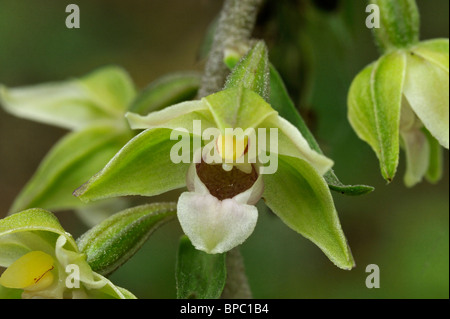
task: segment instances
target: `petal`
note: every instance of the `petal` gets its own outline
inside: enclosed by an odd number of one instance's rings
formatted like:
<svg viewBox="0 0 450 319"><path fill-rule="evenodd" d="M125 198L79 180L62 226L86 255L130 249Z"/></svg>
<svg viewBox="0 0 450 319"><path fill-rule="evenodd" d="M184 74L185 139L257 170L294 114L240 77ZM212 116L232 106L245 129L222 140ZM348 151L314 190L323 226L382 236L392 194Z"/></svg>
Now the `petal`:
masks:
<svg viewBox="0 0 450 319"><path fill-rule="evenodd" d="M223 132L224 132L226 128L240 128L244 131L249 128L255 128L267 117L277 112L260 96L252 90L244 88L230 88L211 95L203 99L207 104L214 118L218 128Z"/></svg>
<svg viewBox="0 0 450 319"><path fill-rule="evenodd" d="M70 234L66 232L60 224L57 218L50 212L40 209L35 208L13 214L5 218L0 220L0 240L9 235L26 233L31 232L38 231L40 237L52 244L56 241L55 235L61 235L65 236L72 249L77 250L77 247L75 242Z"/></svg>
<svg viewBox="0 0 450 319"><path fill-rule="evenodd" d="M404 94L415 113L429 131L439 142L445 148L449 149L449 74L440 67L417 55L413 54L408 56L406 77L405 79Z"/></svg>
<svg viewBox="0 0 450 319"><path fill-rule="evenodd" d="M96 280L94 273L89 265L86 261L86 258L84 254L66 249L64 247L67 241L67 240L64 236L60 236L57 240L55 248L55 254L59 264L61 265L63 269L70 265L76 265L79 270L80 280L87 288L92 289L97 289L101 288L106 285L106 281L102 280Z"/></svg>
<svg viewBox="0 0 450 319"><path fill-rule="evenodd" d="M194 125L194 121L199 120L202 125L201 129L205 129L211 127L215 127L214 121L206 104L202 101L187 101L189 102L184 102L168 107L160 111L150 113L145 116L130 112L125 115L132 129L166 128L173 129L183 128L189 132L200 136L202 135L202 131L197 132Z"/></svg>
<svg viewBox="0 0 450 319"><path fill-rule="evenodd" d="M449 39L434 39L432 40L424 41L418 44L416 47L412 48L412 51L416 54L422 57L432 63L440 67L448 73L449 71Z"/></svg>
<svg viewBox="0 0 450 319"><path fill-rule="evenodd" d="M399 136L400 114L402 99L402 94L406 65L405 53L393 52L382 57L375 63L370 65L357 75L351 85L348 97L348 118L353 128L359 137L370 145L376 154L380 162L381 171L383 176L386 180L391 181L395 175L398 163L399 153Z"/></svg>
<svg viewBox="0 0 450 319"><path fill-rule="evenodd" d="M179 198L177 209L178 218L183 230L197 249L213 254L226 252L241 244L250 236L253 231L257 221L258 213L256 207L244 204L240 204L232 199L227 199L220 201L212 195L206 194L200 194L185 192Z"/></svg>
<svg viewBox="0 0 450 319"><path fill-rule="evenodd" d="M339 267L345 269L351 269L355 264L340 224L330 191L325 181L309 163L299 158L279 155L279 166L277 172L271 175L264 175L265 190L263 195L266 205L288 226L313 242L327 255L329 259Z"/></svg>
<svg viewBox="0 0 450 319"><path fill-rule="evenodd" d="M264 191L264 184L263 175L260 174L255 182L252 186L252 187L243 192L239 194L234 196L233 199L234 200L238 203L243 204L254 205L260 200L262 195Z"/></svg>
<svg viewBox="0 0 450 319"><path fill-rule="evenodd" d="M275 128L278 129L278 139L277 150L273 151L272 144L270 151L273 153L297 157L307 161L322 175L326 173L333 165L333 161L321 154L311 148L307 141L296 127L282 117L276 115L272 115L266 119L259 125L258 134L261 134L259 128L265 128L267 133L269 133L271 128ZM257 147L269 150L266 145L258 145ZM269 140L268 136L265 141Z"/></svg>
<svg viewBox="0 0 450 319"><path fill-rule="evenodd" d="M96 71L82 78L62 82L48 83L25 87L13 88L0 87L0 102L8 112L20 117L69 129L79 129L95 123L106 121L115 122L121 118L128 105L134 97L135 93L134 86L127 74L120 68L108 67Z"/></svg>
<svg viewBox="0 0 450 319"><path fill-rule="evenodd" d="M300 115L294 104L280 75L276 69L271 64L270 69L270 103L275 110L278 111L280 116L288 120L299 130L301 134L306 140L311 148L320 154L323 154L322 150L311 132ZM361 195L373 191L374 187L363 185L345 185L337 177L331 168L327 173L324 174L324 177L331 189L340 193L350 195Z"/></svg>
<svg viewBox="0 0 450 319"><path fill-rule="evenodd" d="M171 130L167 129L150 129L142 132L127 143L110 161L97 175L93 176L90 180L75 191L73 194L85 202L99 199L120 196L133 195L152 196L185 186L187 169L188 171L189 163L173 163L170 157L172 147L178 142L170 140Z"/></svg>
<svg viewBox="0 0 450 319"><path fill-rule="evenodd" d="M430 149L429 164L426 176L427 180L431 183L435 183L439 181L442 177L443 171L443 152L442 148L437 140L433 137L429 131L423 128L424 133L427 138Z"/></svg>
<svg viewBox="0 0 450 319"><path fill-rule="evenodd" d="M430 149L428 141L426 137L423 132L419 129L413 129L405 132L402 130L401 135L406 154L406 158L407 168L404 178L404 182L406 186L411 187L420 182L425 175L428 169L429 163Z"/></svg>

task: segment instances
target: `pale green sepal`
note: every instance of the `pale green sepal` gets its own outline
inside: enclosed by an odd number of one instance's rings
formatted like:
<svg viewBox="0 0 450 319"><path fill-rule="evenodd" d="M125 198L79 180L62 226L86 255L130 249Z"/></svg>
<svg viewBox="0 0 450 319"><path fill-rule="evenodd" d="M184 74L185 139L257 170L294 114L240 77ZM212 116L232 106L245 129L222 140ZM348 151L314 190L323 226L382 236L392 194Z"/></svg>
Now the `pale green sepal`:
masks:
<svg viewBox="0 0 450 319"><path fill-rule="evenodd" d="M74 250L78 250L76 244L71 235L64 230L57 219L52 213L42 209L37 208L33 208L9 216L0 220L0 239L6 235L22 232L37 231L41 231L53 233L59 235L63 235L67 240L67 241Z"/></svg>
<svg viewBox="0 0 450 319"><path fill-rule="evenodd" d="M1 249L0 258L0 267L9 267L13 262L27 253L34 250L42 251L50 255L54 255L54 243L59 235L57 233L45 231L19 231L6 234L0 236L0 245Z"/></svg>
<svg viewBox="0 0 450 319"><path fill-rule="evenodd" d="M311 149L323 155L323 153L319 145L296 108L288 93L285 85L280 75L273 65L270 66L270 105L278 112L280 116L291 122L300 132L303 137L308 143ZM331 169L323 175L325 179L331 189L346 195L350 195L354 196L361 195L374 191L374 187L363 185L345 185L339 180L332 169Z"/></svg>
<svg viewBox="0 0 450 319"><path fill-rule="evenodd" d="M106 283L103 287L95 289L86 289L79 295L73 292L72 293L72 298L75 299L86 299L84 298L93 299L137 299L137 297L127 290L121 287L115 285L109 280L101 275L94 272L93 274L94 280L100 282L100 281Z"/></svg>
<svg viewBox="0 0 450 319"><path fill-rule="evenodd" d="M117 117L121 117L136 96L136 90L133 82L128 73L122 68L115 66L108 66L97 70L86 76L80 79L80 82L89 93L90 97L94 103L104 110L109 114L113 114Z"/></svg>
<svg viewBox="0 0 450 319"><path fill-rule="evenodd" d="M208 96L203 99L208 105L217 126L223 133L226 128L242 128L244 131L248 128L255 128L269 116L277 113L262 97L255 92L249 89L240 87L238 88L227 89Z"/></svg>
<svg viewBox="0 0 450 319"><path fill-rule="evenodd" d="M395 175L398 163L399 153L399 131L402 96L406 65L406 59L403 53L393 52L382 57L375 63L368 66L354 79L350 88L348 99L348 118L353 128L359 137L370 145L376 154L380 162L381 171L384 178L390 182Z"/></svg>
<svg viewBox="0 0 450 319"><path fill-rule="evenodd" d="M73 194L85 202L99 199L120 196L131 195L154 196L175 189L186 186L186 174L190 164L188 163L173 163L170 157L172 147L179 141L169 139L172 131L169 129L150 129L142 132L127 143L111 160L102 170L74 192Z"/></svg>
<svg viewBox="0 0 450 319"><path fill-rule="evenodd" d="M274 128L278 129L278 149L277 154L292 156L304 159L322 175L329 171L333 165L333 161L312 149L305 138L301 134L298 129L285 119L275 114L266 118L259 126L259 129L263 127L267 129L266 132L270 132L270 128Z"/></svg>
<svg viewBox="0 0 450 319"><path fill-rule="evenodd" d="M233 69L231 74L228 77L224 89L244 87L257 93L267 101L269 101L269 64L267 47L263 41L258 41Z"/></svg>
<svg viewBox="0 0 450 319"><path fill-rule="evenodd" d="M137 96L130 106L129 111L143 115L145 115L151 112L160 110L171 105L172 105L195 98L200 84L201 75L193 72L185 72L166 75L154 81Z"/></svg>
<svg viewBox="0 0 450 319"><path fill-rule="evenodd" d="M407 187L412 187L418 183L421 182L427 171L429 166L430 147L428 141L423 132L419 129L413 129L405 132L401 132L401 135L403 143L402 144L405 150L406 156L406 172L404 178L404 182Z"/></svg>
<svg viewBox="0 0 450 319"><path fill-rule="evenodd" d="M443 155L442 148L439 143L431 134L427 129L422 129L427 139L430 148L429 165L426 175L426 179L431 183L436 183L442 178L443 170Z"/></svg>
<svg viewBox="0 0 450 319"><path fill-rule="evenodd" d="M13 88L0 87L0 104L10 113L20 117L73 130L78 129L97 123L110 122L120 126L123 114L135 93L131 82L126 74L120 69L113 67L109 67L97 71L82 78L23 87Z"/></svg>
<svg viewBox="0 0 450 319"><path fill-rule="evenodd" d="M215 127L214 121L206 103L202 99L201 101L195 100L197 101L190 101L184 102L171 106L159 111L153 112L145 116L129 112L125 115L132 129L142 129L165 128L176 130L186 130L191 133L194 133L194 121L196 120L201 121L201 126L202 130L211 127ZM202 132L198 132L200 136Z"/></svg>
<svg viewBox="0 0 450 319"><path fill-rule="evenodd" d="M112 125L102 125L88 128L70 133L60 140L49 152L41 163L33 176L14 201L10 211L15 212L34 207L38 207L54 211L81 207L85 205L72 195L73 191L101 169L120 149L131 137L131 132L118 130Z"/></svg>
<svg viewBox="0 0 450 319"><path fill-rule="evenodd" d="M25 245L17 241L5 239L7 235L0 239L0 267L7 267L20 257L31 251L31 249Z"/></svg>
<svg viewBox="0 0 450 319"><path fill-rule="evenodd" d="M404 90L404 94L408 101L412 109L428 130L439 142L444 147L449 149L449 74L440 67L433 63L429 62L422 57L409 54L407 60L407 67Z"/></svg>
<svg viewBox="0 0 450 319"><path fill-rule="evenodd" d="M152 233L163 224L176 216L176 203L156 203L130 208L113 215L99 224L89 230L76 240L80 251L86 254L86 259L93 271L105 276L109 275L136 253Z"/></svg>
<svg viewBox="0 0 450 319"><path fill-rule="evenodd" d="M280 155L277 174L264 175L265 190L263 196L266 204L283 222L291 228L316 244L328 257L338 267L349 270L355 266L353 258L340 224L330 191L325 181L307 161L294 157Z"/></svg>
<svg viewBox="0 0 450 319"><path fill-rule="evenodd" d="M411 49L413 53L422 57L428 61L442 68L445 72L449 73L449 39L432 39L434 40L429 40L421 42L416 46Z"/></svg>

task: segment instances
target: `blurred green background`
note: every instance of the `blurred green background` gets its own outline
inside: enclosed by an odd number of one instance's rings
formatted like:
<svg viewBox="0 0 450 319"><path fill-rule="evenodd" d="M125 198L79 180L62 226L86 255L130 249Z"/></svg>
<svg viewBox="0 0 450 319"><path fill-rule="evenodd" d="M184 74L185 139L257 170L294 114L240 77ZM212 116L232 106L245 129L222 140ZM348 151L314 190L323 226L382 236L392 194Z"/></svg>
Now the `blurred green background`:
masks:
<svg viewBox="0 0 450 319"><path fill-rule="evenodd" d="M365 26L365 1L345 0L340 1L270 0L262 10L255 33L266 40L271 50L271 58L283 75L290 91L327 155L335 161L335 171L344 183L361 183L376 186L376 192L360 197L347 197L334 193L335 203L357 265L352 271L344 271L337 268L311 243L285 226L279 219L262 209L255 232L242 246L248 276L255 298L449 298L449 207L448 152L445 150L444 177L436 186L424 182L410 190L404 187L402 179L405 168L403 152L396 179L387 186L380 174L377 160L369 146L357 139L346 118L346 96L351 81L358 71L378 57L370 32ZM199 49L208 26L221 9L222 1L207 0L87 1L0 0L0 83L10 86L20 86L81 76L102 65L117 64L128 70L138 87L142 88L161 75L178 70L202 70L205 62L199 58ZM33 173L44 155L59 138L65 134L64 130L16 118L0 110L0 218L5 216L14 198ZM130 290L141 298L175 298L175 257L181 230L176 221L158 230L134 257L111 276L113 282ZM422 0L418 2L421 14L421 39L449 37L449 0ZM71 212L57 212L64 227L76 237L86 231L86 226ZM67 29L65 7L71 3L79 4L81 12L81 29ZM367 264L377 264L380 268L380 289L368 289L365 285Z"/></svg>

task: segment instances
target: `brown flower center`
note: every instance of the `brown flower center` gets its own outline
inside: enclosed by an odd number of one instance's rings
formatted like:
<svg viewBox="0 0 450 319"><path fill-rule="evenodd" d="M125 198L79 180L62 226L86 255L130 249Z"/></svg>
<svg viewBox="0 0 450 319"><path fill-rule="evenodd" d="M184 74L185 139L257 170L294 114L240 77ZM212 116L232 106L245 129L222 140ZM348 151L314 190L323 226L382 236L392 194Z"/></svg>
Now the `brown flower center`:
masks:
<svg viewBox="0 0 450 319"><path fill-rule="evenodd" d="M197 175L207 188L212 195L220 200L231 198L251 188L258 178L257 172L254 166L252 164L252 171L248 174L242 171L234 166L231 171L225 171L220 164L212 165L203 162L196 164Z"/></svg>

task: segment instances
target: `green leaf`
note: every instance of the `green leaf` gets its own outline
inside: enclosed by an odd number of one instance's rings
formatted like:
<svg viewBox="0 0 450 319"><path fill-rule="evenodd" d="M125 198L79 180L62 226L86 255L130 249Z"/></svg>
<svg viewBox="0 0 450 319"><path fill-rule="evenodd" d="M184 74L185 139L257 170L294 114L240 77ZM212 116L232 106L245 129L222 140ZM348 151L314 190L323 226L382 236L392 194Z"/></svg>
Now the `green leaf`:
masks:
<svg viewBox="0 0 450 319"><path fill-rule="evenodd" d="M437 140L433 137L429 131L424 128L423 131L428 141L429 146L430 150L429 159L429 164L428 169L426 175L427 180L432 183L436 183L442 178L443 170L443 155L442 148Z"/></svg>
<svg viewBox="0 0 450 319"><path fill-rule="evenodd" d="M170 74L162 77L153 82L139 94L130 106L129 111L143 115L145 115L151 112L160 110L168 106L172 105L195 98L200 85L200 75L196 73L189 73L184 73Z"/></svg>
<svg viewBox="0 0 450 319"><path fill-rule="evenodd" d="M135 93L133 85L127 74L123 70L116 67L107 67L94 72L80 79L74 79L61 82L48 83L31 86L8 89L0 85L0 102L7 111L16 116L69 129L79 129L100 122L112 122L116 124L122 117L128 105L134 97Z"/></svg>
<svg viewBox="0 0 450 319"><path fill-rule="evenodd" d="M297 110L289 95L281 77L276 69L271 64L270 69L270 104L278 112L280 116L286 119L297 128L308 143L311 148L320 154L323 154L322 150ZM325 179L331 189L346 195L362 195L370 192L374 190L374 187L363 185L345 185L341 182L339 180L331 168L324 176Z"/></svg>
<svg viewBox="0 0 450 319"><path fill-rule="evenodd" d="M174 140L170 140L171 130L158 128L144 131L128 142L111 160L102 170L74 192L73 194L85 202L99 199L120 196L131 195L154 196L178 188L184 187L186 182L186 174L190 163L181 163L177 164L173 163L170 157L171 149L178 141Z"/></svg>
<svg viewBox="0 0 450 319"><path fill-rule="evenodd" d="M228 77L225 85L225 89L243 87L251 90L257 93L267 101L269 98L269 68L268 51L264 41L258 41L253 47L241 60L233 69L231 73Z"/></svg>
<svg viewBox="0 0 450 319"><path fill-rule="evenodd" d="M336 266L345 269L350 269L354 267L354 261L342 230L329 188L323 178L304 160L294 157L279 155L278 171L274 174L264 176L265 190L263 196L266 204L285 224L317 245Z"/></svg>
<svg viewBox="0 0 450 319"><path fill-rule="evenodd" d="M160 226L173 218L176 213L176 203L157 203L139 206L127 209L112 216L91 229L80 237L77 241L78 246L81 252L85 253L88 263L94 271L106 276L110 274L135 254L141 247L152 233Z"/></svg>
<svg viewBox="0 0 450 319"><path fill-rule="evenodd" d="M40 231L48 232L65 236L68 242L72 247L73 249L77 250L77 247L71 235L69 234L63 229L58 220L52 213L42 209L37 208L33 208L9 216L0 220L0 238L7 235L23 232Z"/></svg>
<svg viewBox="0 0 450 319"><path fill-rule="evenodd" d="M48 153L39 166L36 172L15 200L10 211L15 212L29 208L38 207L54 211L58 210L71 209L83 206L81 202L72 195L73 191L101 169L131 137L131 132L118 130L114 126L104 125L95 126L71 133L62 138Z"/></svg>
<svg viewBox="0 0 450 319"><path fill-rule="evenodd" d="M348 118L353 128L359 137L370 145L376 154L380 162L381 171L384 178L390 182L395 175L398 163L399 153L399 135L400 115L402 100L402 93L405 75L406 65L406 59L404 53L400 52L394 52L380 58L377 62L366 67L354 80L350 88L348 99Z"/></svg>
<svg viewBox="0 0 450 319"><path fill-rule="evenodd" d="M177 258L176 269L177 299L219 299L224 288L226 280L226 275L225 254L208 254L194 248L186 235L180 239L180 243Z"/></svg>

